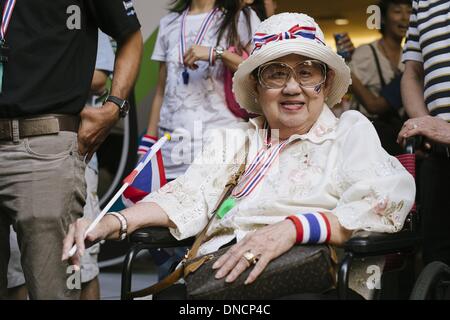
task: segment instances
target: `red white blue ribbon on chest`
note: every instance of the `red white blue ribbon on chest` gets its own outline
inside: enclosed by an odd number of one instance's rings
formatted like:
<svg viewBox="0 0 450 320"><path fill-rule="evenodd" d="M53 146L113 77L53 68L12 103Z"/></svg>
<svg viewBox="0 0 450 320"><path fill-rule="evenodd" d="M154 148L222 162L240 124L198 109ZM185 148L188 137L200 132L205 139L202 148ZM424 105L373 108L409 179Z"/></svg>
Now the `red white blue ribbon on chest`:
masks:
<svg viewBox="0 0 450 320"><path fill-rule="evenodd" d="M181 17L180 39L179 52L179 59L181 64L184 65L184 56L186 52L187 45L186 36L186 18L189 11L188 7L183 13ZM199 45L201 44L211 25L214 19L215 14L221 9L215 8L211 11L210 11L202 23L199 31L195 39L194 44ZM189 74L186 67L182 74L184 84L188 85L189 79Z"/></svg>
<svg viewBox="0 0 450 320"><path fill-rule="evenodd" d="M260 150L244 173L238 184L233 190L232 195L237 199L242 198L251 194L261 182L267 174L274 162L276 161L280 154L290 141L284 141L272 147L270 143L270 135L268 134L266 139L266 145ZM264 129L268 128L267 124L265 124ZM269 128L266 132L269 132Z"/></svg>

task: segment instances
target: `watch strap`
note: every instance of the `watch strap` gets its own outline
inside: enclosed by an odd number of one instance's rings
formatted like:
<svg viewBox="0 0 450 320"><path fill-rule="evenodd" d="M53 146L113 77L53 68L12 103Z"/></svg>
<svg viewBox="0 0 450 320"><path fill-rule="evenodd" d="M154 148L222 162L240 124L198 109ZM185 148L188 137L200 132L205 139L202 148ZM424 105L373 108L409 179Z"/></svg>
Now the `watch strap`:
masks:
<svg viewBox="0 0 450 320"><path fill-rule="evenodd" d="M225 50L224 48L220 46L216 46L214 49L215 56L215 60L221 60L222 58L223 53L224 55Z"/></svg>
<svg viewBox="0 0 450 320"><path fill-rule="evenodd" d="M106 98L105 102L111 102L115 104L119 107L119 113L122 118L126 116L128 112L128 108L125 108L125 107L128 103L128 101L117 97L115 96L110 95Z"/></svg>

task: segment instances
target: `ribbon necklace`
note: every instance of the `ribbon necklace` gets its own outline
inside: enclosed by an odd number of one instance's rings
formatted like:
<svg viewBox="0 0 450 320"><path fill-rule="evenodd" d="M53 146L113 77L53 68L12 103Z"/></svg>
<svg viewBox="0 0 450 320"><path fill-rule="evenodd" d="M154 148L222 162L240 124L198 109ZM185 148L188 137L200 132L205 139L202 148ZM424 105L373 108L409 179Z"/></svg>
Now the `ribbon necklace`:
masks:
<svg viewBox="0 0 450 320"><path fill-rule="evenodd" d="M219 219L223 219L227 213L233 209L236 205L236 199L239 199L249 195L253 192L267 174L271 167L282 151L289 143L289 139L278 144L272 149L270 128L268 123L266 120L263 125L264 133L264 144L243 174L235 188L234 188L230 197L226 199L218 210L217 215Z"/></svg>
<svg viewBox="0 0 450 320"><path fill-rule="evenodd" d="M202 22L200 29L195 39L194 44L200 45L210 27L214 17L217 12L220 8L215 8L210 11L206 18ZM183 59L185 54L187 45L186 40L185 25L186 27L186 17L189 11L188 7L183 13L181 19L180 42L179 50L179 54L180 64L184 65ZM189 82L189 74L187 68L185 67L182 73L183 82L186 86Z"/></svg>
<svg viewBox="0 0 450 320"><path fill-rule="evenodd" d="M267 174L271 167L282 151L288 144L288 140L281 142L272 148L270 141L271 140L270 133L270 129L266 120L264 127L266 131L265 140L265 144L257 154L249 166L244 173L238 184L232 192L233 197L237 199L242 198L251 194L261 182Z"/></svg>

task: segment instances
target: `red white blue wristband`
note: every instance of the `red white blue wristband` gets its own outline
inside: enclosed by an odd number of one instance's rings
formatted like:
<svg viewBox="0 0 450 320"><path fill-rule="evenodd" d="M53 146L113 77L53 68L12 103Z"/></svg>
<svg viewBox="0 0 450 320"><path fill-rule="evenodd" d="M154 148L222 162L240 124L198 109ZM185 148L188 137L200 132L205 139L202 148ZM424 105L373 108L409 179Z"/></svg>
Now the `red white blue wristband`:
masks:
<svg viewBox="0 0 450 320"><path fill-rule="evenodd" d="M331 226L329 221L325 214L321 213L306 213L304 214L299 214L287 217L287 219L291 220L294 224L296 228L296 243L301 244L312 244L327 243L330 241L331 233Z"/></svg>
<svg viewBox="0 0 450 320"><path fill-rule="evenodd" d="M139 146L137 151L138 155L143 155L147 153L150 149L157 141L157 137L145 134L142 138Z"/></svg>

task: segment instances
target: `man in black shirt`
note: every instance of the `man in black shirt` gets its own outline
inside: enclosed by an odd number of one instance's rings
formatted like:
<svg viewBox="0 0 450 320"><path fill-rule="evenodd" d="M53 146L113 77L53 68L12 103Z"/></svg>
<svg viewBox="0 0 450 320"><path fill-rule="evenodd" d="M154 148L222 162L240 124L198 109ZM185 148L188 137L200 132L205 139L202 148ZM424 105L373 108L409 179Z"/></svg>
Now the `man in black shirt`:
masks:
<svg viewBox="0 0 450 320"><path fill-rule="evenodd" d="M0 97L0 298L6 294L6 275L9 256L9 224L13 224L17 232L22 256L22 264L30 296L34 299L73 299L79 296L78 280L70 278L72 271L61 259L62 245L69 223L81 217L85 196L84 165L106 137L119 118L127 115L128 105L126 99L136 79L142 54L142 38L139 24L131 1L113 0L2 0L3 17L0 38L0 76L2 81ZM96 58L98 27L117 40L118 46L111 94L102 108L84 107L90 86Z"/></svg>

